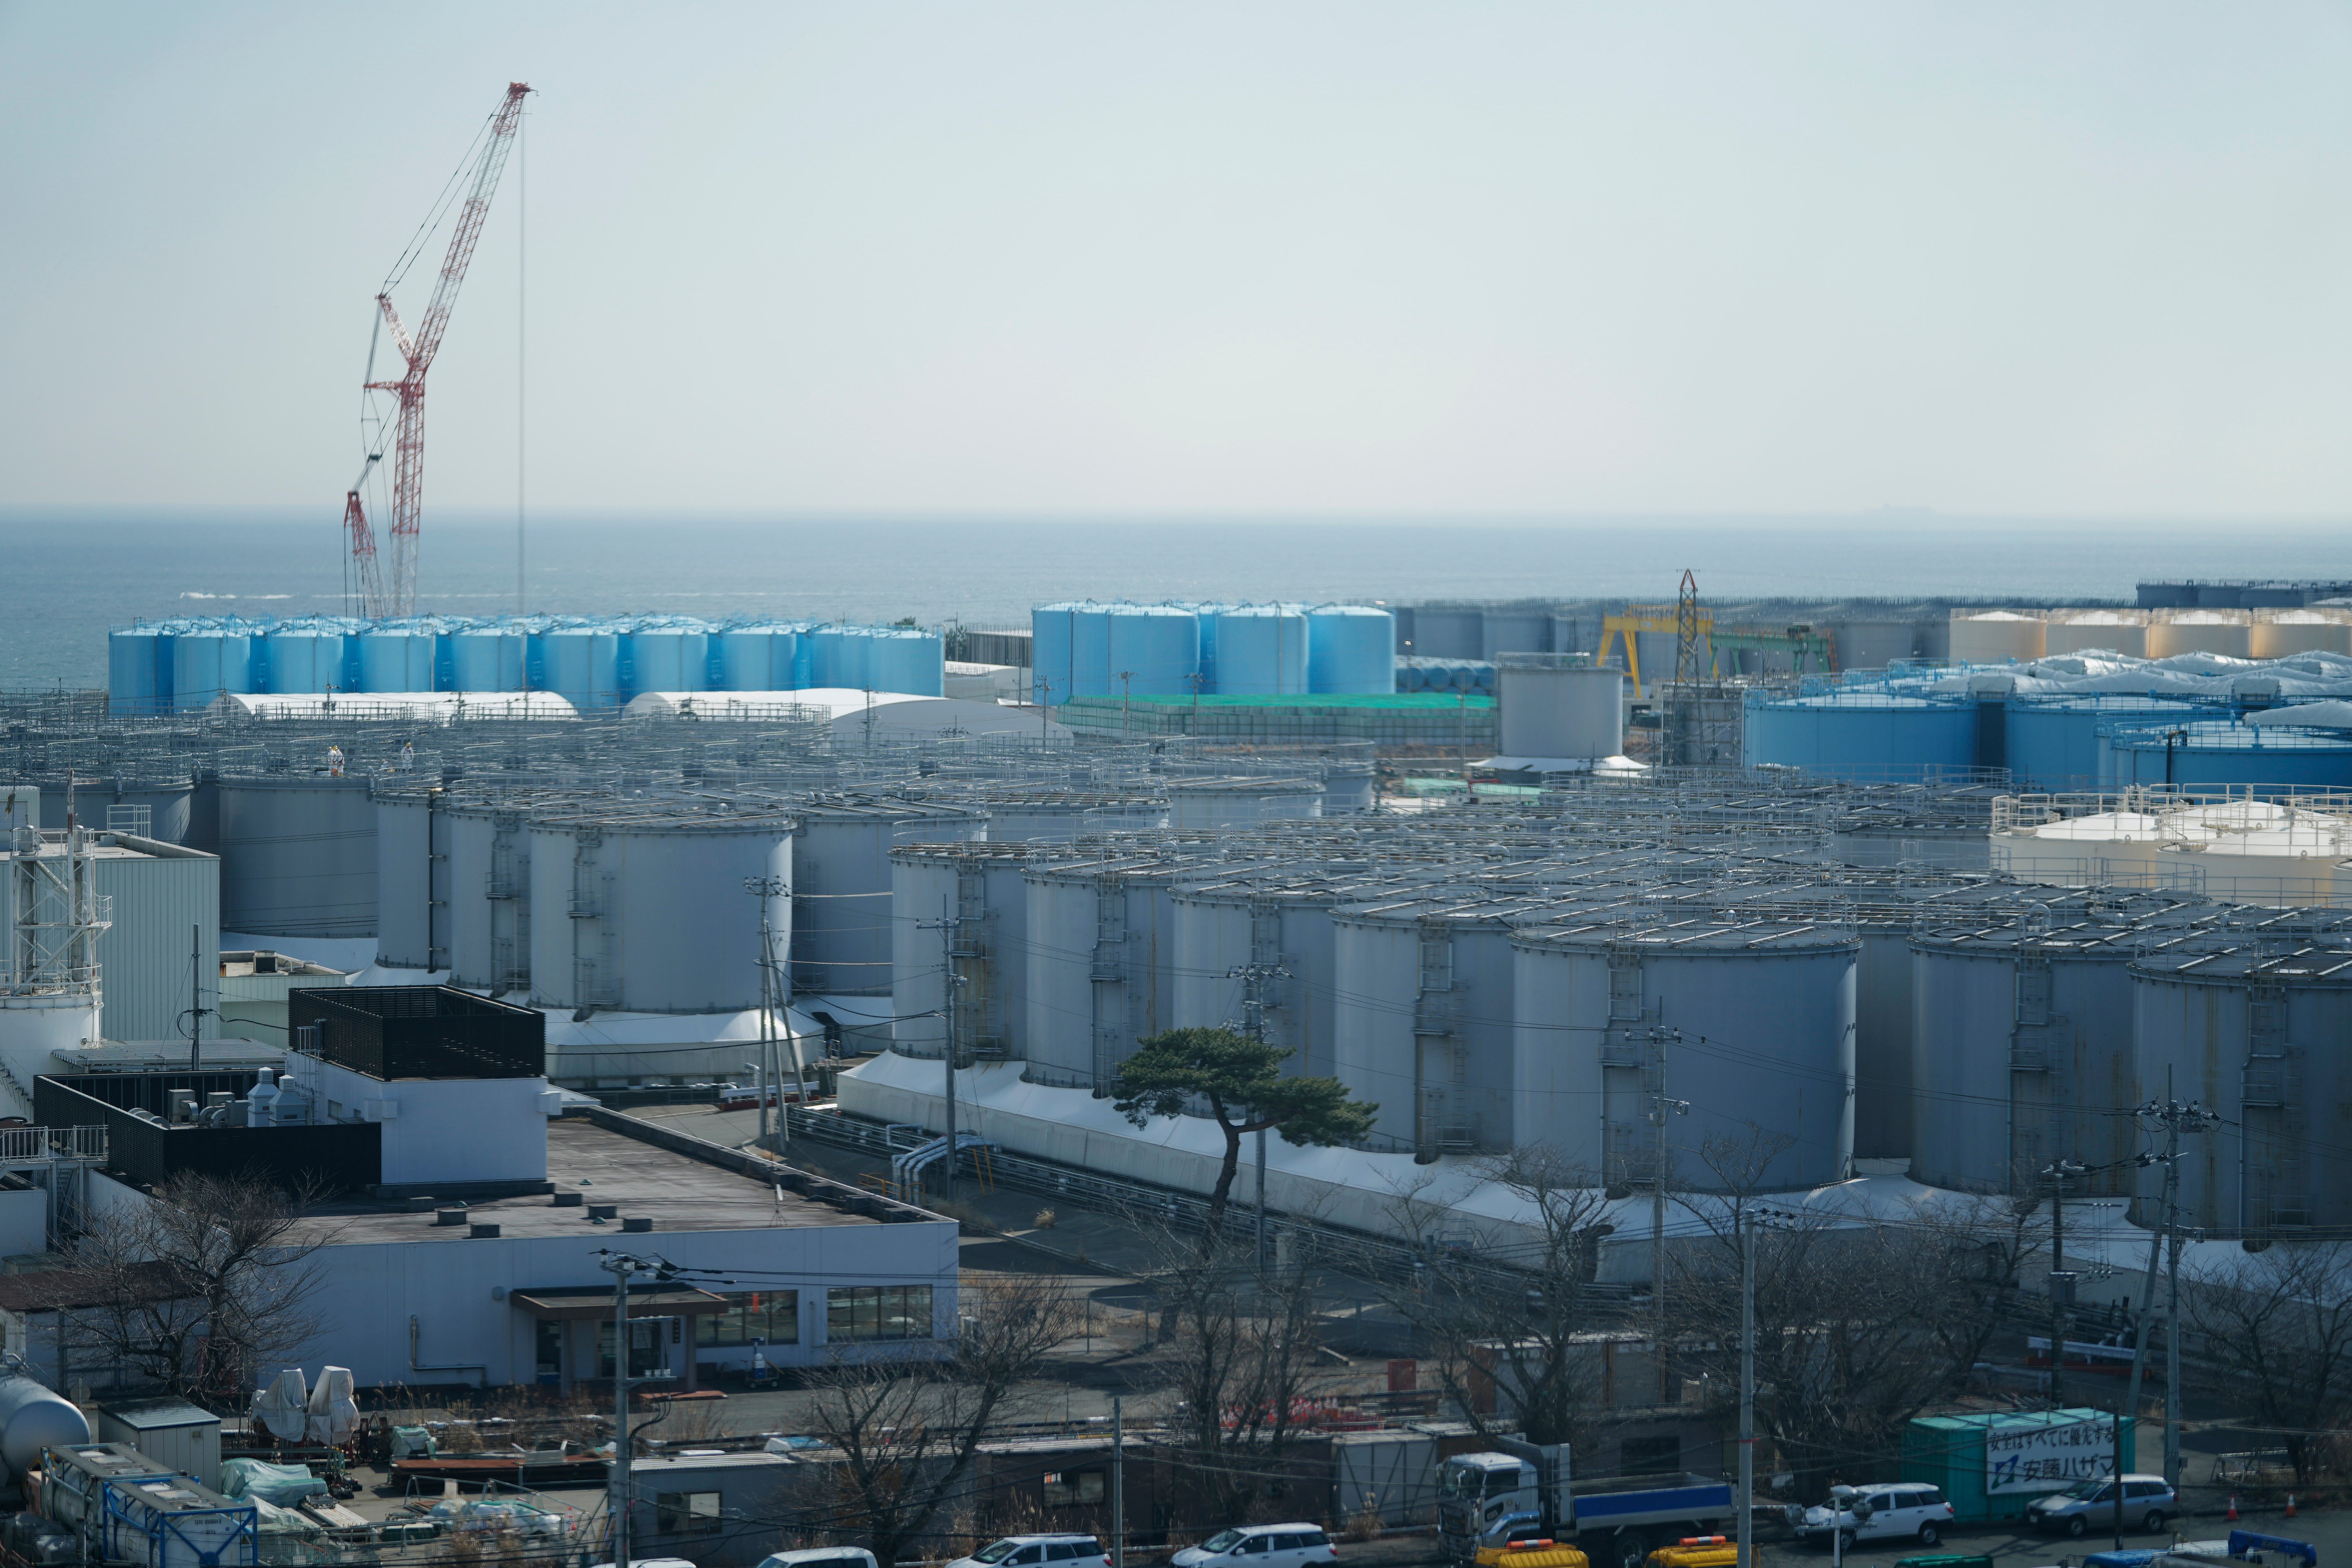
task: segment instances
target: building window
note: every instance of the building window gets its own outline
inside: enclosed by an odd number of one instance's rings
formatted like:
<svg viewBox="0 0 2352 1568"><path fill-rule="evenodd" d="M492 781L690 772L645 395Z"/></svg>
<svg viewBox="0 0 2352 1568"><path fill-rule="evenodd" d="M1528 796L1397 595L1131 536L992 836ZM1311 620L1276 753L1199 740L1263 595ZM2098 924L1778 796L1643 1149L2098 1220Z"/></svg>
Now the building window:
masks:
<svg viewBox="0 0 2352 1568"><path fill-rule="evenodd" d="M882 1286L833 1289L828 1292L827 1339L835 1343L885 1340L926 1339L932 1337L932 1288L929 1286Z"/></svg>
<svg viewBox="0 0 2352 1568"><path fill-rule="evenodd" d="M728 1306L726 1311L701 1315L698 1320L697 1344L704 1347L742 1345L761 1342L771 1345L797 1343L799 1329L797 1290L773 1290L727 1295Z"/></svg>
<svg viewBox="0 0 2352 1568"><path fill-rule="evenodd" d="M1065 1507L1100 1504L1106 1497L1105 1472L1099 1468L1077 1471L1047 1472L1044 1478L1044 1502L1050 1507Z"/></svg>
<svg viewBox="0 0 2352 1568"><path fill-rule="evenodd" d="M691 1492L666 1492L656 1494L656 1530L663 1537L715 1533L721 1528L721 1495L714 1490Z"/></svg>
<svg viewBox="0 0 2352 1568"><path fill-rule="evenodd" d="M680 1342L684 1320L680 1318L632 1318L628 1324L630 1340L629 1372L631 1376L677 1375L672 1348ZM606 1321L597 1324L598 1376L602 1378L614 1377L613 1323Z"/></svg>

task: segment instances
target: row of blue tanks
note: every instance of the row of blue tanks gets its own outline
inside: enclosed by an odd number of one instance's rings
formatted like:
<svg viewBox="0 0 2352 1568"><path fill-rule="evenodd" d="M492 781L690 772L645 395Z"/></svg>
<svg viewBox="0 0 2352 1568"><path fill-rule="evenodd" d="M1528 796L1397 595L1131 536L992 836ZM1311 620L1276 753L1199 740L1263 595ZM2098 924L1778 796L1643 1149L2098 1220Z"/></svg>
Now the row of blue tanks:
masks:
<svg viewBox="0 0 2352 1568"><path fill-rule="evenodd" d="M1032 612L1034 690L1036 701L1049 706L1088 696L1183 696L1381 695L1397 689L1394 618L1384 607L1346 605L1175 603L1153 604L1084 601L1037 605Z"/></svg>
<svg viewBox="0 0 2352 1568"><path fill-rule="evenodd" d="M2015 788L2037 791L2116 791L2136 784L2170 784L2186 788L2297 791L2352 787L2352 731L2246 722L2247 713L2278 706L2265 700L2116 694L2020 696L1998 689L1925 695L1906 692L1900 682L1868 679L1813 684L1793 695L1750 691L1744 711L1744 757L1749 766L1781 766L1862 782L1910 782L1996 776L2003 769Z"/></svg>
<svg viewBox="0 0 2352 1568"><path fill-rule="evenodd" d="M583 710L615 707L646 691L756 691L840 688L934 696L943 693L943 651L940 635L910 627L753 621L716 623L680 616L611 617L530 616L481 619L431 617L380 621L323 616L289 619L186 618L119 627L110 634L110 700L117 712L169 712L204 709L226 692L272 694L553 691Z"/></svg>

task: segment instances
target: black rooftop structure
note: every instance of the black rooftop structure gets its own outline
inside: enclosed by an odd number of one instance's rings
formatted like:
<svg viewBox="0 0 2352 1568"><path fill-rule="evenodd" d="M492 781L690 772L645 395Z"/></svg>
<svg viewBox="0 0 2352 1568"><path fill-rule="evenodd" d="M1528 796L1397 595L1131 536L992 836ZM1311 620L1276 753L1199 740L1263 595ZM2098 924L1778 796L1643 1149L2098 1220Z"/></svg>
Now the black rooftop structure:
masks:
<svg viewBox="0 0 2352 1568"><path fill-rule="evenodd" d="M544 1015L447 986L435 986L296 988L289 993L290 1037L293 1049L378 1079L536 1078L545 1074Z"/></svg>

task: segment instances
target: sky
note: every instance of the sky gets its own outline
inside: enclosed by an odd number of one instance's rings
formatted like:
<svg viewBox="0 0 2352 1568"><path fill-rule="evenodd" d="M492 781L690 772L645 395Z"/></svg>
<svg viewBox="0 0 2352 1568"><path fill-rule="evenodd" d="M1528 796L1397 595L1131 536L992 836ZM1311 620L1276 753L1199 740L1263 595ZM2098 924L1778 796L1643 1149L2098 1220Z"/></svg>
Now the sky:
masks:
<svg viewBox="0 0 2352 1568"><path fill-rule="evenodd" d="M1970 515L2171 520L2343 517L2351 490L2352 12L2339 5L1730 3L959 4L169 5L0 0L0 507L331 507L360 465L359 402L376 289L511 79L538 89L429 383L426 508L510 509L521 463L535 508L766 514L1574 516L1606 513L1841 515L1895 506ZM395 298L420 314L439 246Z"/></svg>

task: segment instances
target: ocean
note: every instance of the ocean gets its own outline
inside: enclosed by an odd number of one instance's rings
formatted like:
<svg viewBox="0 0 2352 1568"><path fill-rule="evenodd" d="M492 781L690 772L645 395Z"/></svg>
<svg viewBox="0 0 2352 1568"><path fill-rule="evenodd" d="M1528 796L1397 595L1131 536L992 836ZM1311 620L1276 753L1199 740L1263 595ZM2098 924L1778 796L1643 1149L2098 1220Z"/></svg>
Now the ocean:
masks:
<svg viewBox="0 0 2352 1568"><path fill-rule="evenodd" d="M1893 510L1848 518L1573 519L1560 521L1108 519L1100 521L552 516L531 520L526 591L533 613L667 612L699 616L1025 626L1031 605L1066 598L1354 601L1615 597L1670 602L1685 566L1696 570L1702 596L1727 601L1765 596L1988 596L2028 604L2074 598L2129 599L2141 578L2352 578L2352 533L2337 523L2145 524L1965 519ZM135 620L193 615L288 616L344 609L341 541L337 514L18 510L0 512L0 689L103 686L108 628ZM420 611L488 616L516 605L512 520L427 519L419 558Z"/></svg>

